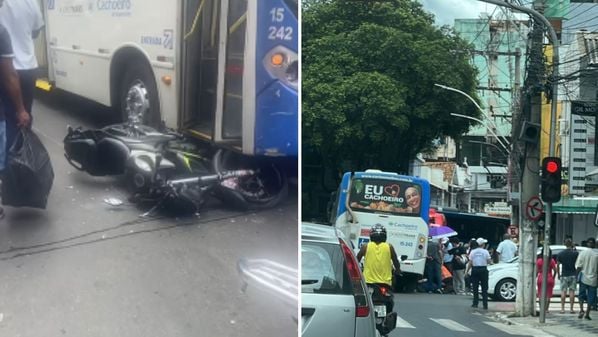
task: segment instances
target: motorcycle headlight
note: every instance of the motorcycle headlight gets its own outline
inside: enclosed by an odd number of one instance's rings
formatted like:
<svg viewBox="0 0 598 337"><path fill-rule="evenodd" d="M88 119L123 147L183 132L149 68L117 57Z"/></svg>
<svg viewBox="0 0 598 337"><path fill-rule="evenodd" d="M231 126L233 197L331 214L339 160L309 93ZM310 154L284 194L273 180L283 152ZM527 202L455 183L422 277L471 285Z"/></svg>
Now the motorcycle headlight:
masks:
<svg viewBox="0 0 598 337"><path fill-rule="evenodd" d="M139 157L135 157L134 162L135 167L142 171L149 173L153 172L152 171L152 167L147 158L141 156Z"/></svg>

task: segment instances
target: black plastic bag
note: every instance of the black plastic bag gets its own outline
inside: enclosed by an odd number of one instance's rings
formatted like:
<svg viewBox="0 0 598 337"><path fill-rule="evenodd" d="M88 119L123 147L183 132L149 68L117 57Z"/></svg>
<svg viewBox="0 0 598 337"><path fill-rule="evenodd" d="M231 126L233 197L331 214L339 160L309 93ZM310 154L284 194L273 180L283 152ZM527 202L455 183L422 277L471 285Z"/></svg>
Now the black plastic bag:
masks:
<svg viewBox="0 0 598 337"><path fill-rule="evenodd" d="M40 140L31 129L20 129L9 151L5 172L2 181L2 204L15 207L29 207L45 209L50 191L53 183L54 174L49 155L46 149Z"/></svg>

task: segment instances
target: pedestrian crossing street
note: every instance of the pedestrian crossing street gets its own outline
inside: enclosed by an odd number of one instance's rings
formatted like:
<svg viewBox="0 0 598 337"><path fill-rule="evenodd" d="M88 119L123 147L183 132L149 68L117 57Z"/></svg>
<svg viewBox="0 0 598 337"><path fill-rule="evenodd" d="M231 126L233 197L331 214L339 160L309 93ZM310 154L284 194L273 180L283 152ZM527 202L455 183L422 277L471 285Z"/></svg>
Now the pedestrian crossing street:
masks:
<svg viewBox="0 0 598 337"><path fill-rule="evenodd" d="M509 325L499 322L487 321L483 323L506 334L521 336L546 337L554 337L554 335L532 327L520 325ZM443 318L429 318L429 321L434 323L448 330L461 333L464 335L468 334L472 335L479 332L465 325L454 320ZM424 329L429 328L429 322L428 322L420 327L417 327L399 316L396 324L397 330L404 329L415 329L420 328Z"/></svg>

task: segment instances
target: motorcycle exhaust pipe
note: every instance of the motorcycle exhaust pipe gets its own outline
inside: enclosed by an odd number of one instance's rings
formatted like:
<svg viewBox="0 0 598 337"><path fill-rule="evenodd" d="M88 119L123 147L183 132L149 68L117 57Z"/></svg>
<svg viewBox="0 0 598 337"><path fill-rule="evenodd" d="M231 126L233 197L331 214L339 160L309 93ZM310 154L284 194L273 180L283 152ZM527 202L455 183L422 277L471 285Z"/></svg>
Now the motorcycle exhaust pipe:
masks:
<svg viewBox="0 0 598 337"><path fill-rule="evenodd" d="M226 171L221 174L216 174L197 177L185 178L171 180L166 183L171 186L177 186L187 184L197 184L206 185L212 183L218 182L230 178L247 176L255 174L257 172L254 170L234 170L230 171Z"/></svg>

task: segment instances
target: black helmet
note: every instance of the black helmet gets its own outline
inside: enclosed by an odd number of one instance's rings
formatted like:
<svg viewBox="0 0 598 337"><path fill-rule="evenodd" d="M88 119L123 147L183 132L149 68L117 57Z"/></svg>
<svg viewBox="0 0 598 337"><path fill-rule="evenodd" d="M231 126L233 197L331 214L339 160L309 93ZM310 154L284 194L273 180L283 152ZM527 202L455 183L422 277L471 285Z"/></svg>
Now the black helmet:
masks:
<svg viewBox="0 0 598 337"><path fill-rule="evenodd" d="M387 238L387 234L386 230L384 226L380 224L376 224L371 228L370 233L370 240L374 242L385 242Z"/></svg>

